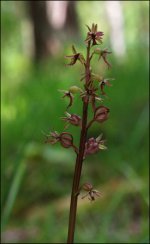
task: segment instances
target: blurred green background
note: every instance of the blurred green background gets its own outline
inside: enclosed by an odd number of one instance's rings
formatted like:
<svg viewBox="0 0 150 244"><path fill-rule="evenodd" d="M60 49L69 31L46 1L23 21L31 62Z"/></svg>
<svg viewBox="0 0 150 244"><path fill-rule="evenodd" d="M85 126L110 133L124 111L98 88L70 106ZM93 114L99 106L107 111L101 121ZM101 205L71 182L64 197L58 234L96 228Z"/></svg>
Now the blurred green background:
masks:
<svg viewBox="0 0 150 244"><path fill-rule="evenodd" d="M112 51L112 55L108 57L113 69L108 70L102 61L98 62L96 57L92 60L93 70L106 77L114 77L113 86L106 88L109 98L106 98L104 104L110 107L110 119L102 125L96 124L91 128L88 136L98 136L102 131L107 141L108 150L88 157L84 163L81 182L91 182L95 188L103 191L103 197L91 204L87 199L83 200L79 199L75 243L148 243L148 210L149 206L148 193L149 184L148 171L148 65L149 38L148 13L149 1L143 1L5 1L1 1L1 56L2 60L1 71L2 82L1 89L1 207L2 243L66 243L70 196L75 160L73 151L62 148L58 145L52 146L44 143L45 138L43 134L52 130L63 131L64 125L60 119L64 114L67 103L67 99L62 100L58 89L66 89L73 85L82 86L80 78L83 71L79 63L70 68L66 68L64 56L71 53L71 45L74 44L79 51L85 53L85 46L84 42L87 30L85 24L97 23L100 30L104 32L102 48L107 47ZM79 96L75 96L74 104L69 111L81 115L81 104ZM68 130L73 134L77 145L79 138L79 128L70 126Z"/></svg>

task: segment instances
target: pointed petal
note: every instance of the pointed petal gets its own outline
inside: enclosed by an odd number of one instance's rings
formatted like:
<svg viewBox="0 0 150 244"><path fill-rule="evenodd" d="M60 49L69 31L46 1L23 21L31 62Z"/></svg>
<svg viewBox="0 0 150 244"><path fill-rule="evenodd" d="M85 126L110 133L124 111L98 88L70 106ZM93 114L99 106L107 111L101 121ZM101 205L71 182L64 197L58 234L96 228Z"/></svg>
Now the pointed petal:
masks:
<svg viewBox="0 0 150 244"><path fill-rule="evenodd" d="M59 92L64 93L68 92L69 91L63 90L58 89Z"/></svg>
<svg viewBox="0 0 150 244"><path fill-rule="evenodd" d="M112 86L112 84L107 80L106 79L105 84L108 86Z"/></svg>
<svg viewBox="0 0 150 244"><path fill-rule="evenodd" d="M92 39L91 36L87 36L87 39L86 37L85 42L87 42L91 40Z"/></svg>
<svg viewBox="0 0 150 244"><path fill-rule="evenodd" d="M99 37L103 36L104 34L104 32L96 32L96 36Z"/></svg>
<svg viewBox="0 0 150 244"><path fill-rule="evenodd" d="M96 139L97 142L101 141L101 140L103 136L103 134L100 134Z"/></svg>
<svg viewBox="0 0 150 244"><path fill-rule="evenodd" d="M94 29L94 33L98 32L97 31L97 24L96 24Z"/></svg>
<svg viewBox="0 0 150 244"><path fill-rule="evenodd" d="M78 59L80 59L78 60L82 63L80 64L85 64L85 60L83 55L81 54L80 54Z"/></svg>
<svg viewBox="0 0 150 244"><path fill-rule="evenodd" d="M74 58L74 55L66 55L65 58Z"/></svg>
<svg viewBox="0 0 150 244"><path fill-rule="evenodd" d="M99 144L99 149L102 150L106 150L107 148L105 145L101 144Z"/></svg>
<svg viewBox="0 0 150 244"><path fill-rule="evenodd" d="M99 97L96 96L95 99L99 101L103 101L103 99Z"/></svg>
<svg viewBox="0 0 150 244"><path fill-rule="evenodd" d="M95 26L93 22L91 32L94 32L94 28Z"/></svg>
<svg viewBox="0 0 150 244"><path fill-rule="evenodd" d="M73 44L72 46L72 50L74 54L77 54L77 52Z"/></svg>
<svg viewBox="0 0 150 244"><path fill-rule="evenodd" d="M72 117L70 116L72 115L67 112L65 112L65 114L68 118Z"/></svg>
<svg viewBox="0 0 150 244"><path fill-rule="evenodd" d="M91 33L91 30L89 26L87 24L86 26Z"/></svg>

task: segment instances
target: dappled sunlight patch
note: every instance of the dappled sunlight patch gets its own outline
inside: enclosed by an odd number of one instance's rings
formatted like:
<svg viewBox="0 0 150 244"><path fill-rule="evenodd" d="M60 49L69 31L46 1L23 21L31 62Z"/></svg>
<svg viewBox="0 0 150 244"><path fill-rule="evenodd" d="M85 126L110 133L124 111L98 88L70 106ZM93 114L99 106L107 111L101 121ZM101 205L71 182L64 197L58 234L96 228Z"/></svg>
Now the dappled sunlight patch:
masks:
<svg viewBox="0 0 150 244"><path fill-rule="evenodd" d="M12 105L7 106L9 105L2 105L1 110L1 112L2 120L7 121L11 121L16 119L17 111L16 107Z"/></svg>

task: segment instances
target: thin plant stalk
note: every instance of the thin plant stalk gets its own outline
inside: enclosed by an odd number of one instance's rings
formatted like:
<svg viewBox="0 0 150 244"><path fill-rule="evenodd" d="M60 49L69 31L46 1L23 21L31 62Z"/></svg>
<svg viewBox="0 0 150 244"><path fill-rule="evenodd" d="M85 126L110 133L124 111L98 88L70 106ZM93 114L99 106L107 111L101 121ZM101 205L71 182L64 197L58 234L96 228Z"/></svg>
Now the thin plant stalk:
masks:
<svg viewBox="0 0 150 244"><path fill-rule="evenodd" d="M84 154L85 146L87 131L87 127L88 107L88 102L90 101L83 102L82 122L82 128L80 138L79 154L77 156L75 167L73 182L72 186L72 190L70 208L69 220L68 231L68 236L67 243L73 243L74 239L75 228L76 218L77 207L78 193L80 181L81 173L82 169L83 159ZM85 67L85 74L86 80L85 84L88 84L89 79L90 65L90 41L87 48L87 55Z"/></svg>

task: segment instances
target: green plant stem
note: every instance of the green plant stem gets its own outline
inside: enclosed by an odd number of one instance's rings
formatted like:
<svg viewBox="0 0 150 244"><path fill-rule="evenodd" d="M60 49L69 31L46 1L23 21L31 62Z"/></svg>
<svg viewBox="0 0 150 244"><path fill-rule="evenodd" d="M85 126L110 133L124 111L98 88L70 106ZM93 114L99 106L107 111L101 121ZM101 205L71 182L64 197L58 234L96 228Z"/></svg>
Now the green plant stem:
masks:
<svg viewBox="0 0 150 244"><path fill-rule="evenodd" d="M87 131L87 123L88 111L88 107L89 99L86 99L88 100L83 102L82 122L82 128L80 138L79 152L77 156L74 173L71 198L70 208L69 221L68 232L68 236L67 243L73 243L74 241L75 226L76 222L77 203L79 191L79 187L81 174L83 161L85 146ZM90 78L90 41L87 47L87 55L85 67L85 78L86 76L85 84L85 88L86 88Z"/></svg>

